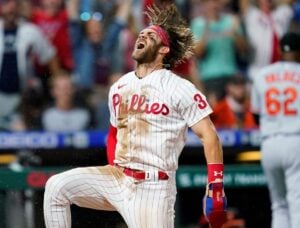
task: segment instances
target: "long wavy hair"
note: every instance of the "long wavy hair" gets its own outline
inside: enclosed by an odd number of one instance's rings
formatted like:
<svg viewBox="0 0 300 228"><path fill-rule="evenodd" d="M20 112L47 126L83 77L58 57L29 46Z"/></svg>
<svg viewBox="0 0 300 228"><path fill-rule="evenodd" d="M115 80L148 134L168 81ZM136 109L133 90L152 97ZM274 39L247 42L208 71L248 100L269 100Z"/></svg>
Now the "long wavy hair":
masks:
<svg viewBox="0 0 300 228"><path fill-rule="evenodd" d="M155 5L148 7L145 13L149 19L150 25L158 25L164 29L168 34L170 41L170 52L164 59L164 63L168 68L172 68L186 59L193 55L194 43L194 38L192 33L186 21L182 16L177 9L176 5L172 4L168 4L165 8L160 8Z"/></svg>

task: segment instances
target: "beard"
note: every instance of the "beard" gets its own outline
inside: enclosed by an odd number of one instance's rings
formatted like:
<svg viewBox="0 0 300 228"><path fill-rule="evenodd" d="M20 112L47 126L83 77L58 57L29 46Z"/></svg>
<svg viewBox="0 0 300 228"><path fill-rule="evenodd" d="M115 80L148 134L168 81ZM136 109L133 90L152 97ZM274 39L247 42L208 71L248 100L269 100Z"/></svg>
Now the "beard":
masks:
<svg viewBox="0 0 300 228"><path fill-rule="evenodd" d="M247 98L247 96L245 95L238 95L240 96L235 96L234 100L235 99L239 104L244 104Z"/></svg>
<svg viewBox="0 0 300 228"><path fill-rule="evenodd" d="M151 46L145 47L142 49L135 49L132 54L132 57L138 64L149 63L153 62L156 58L158 53L158 51L160 47L159 45L154 45L156 46Z"/></svg>

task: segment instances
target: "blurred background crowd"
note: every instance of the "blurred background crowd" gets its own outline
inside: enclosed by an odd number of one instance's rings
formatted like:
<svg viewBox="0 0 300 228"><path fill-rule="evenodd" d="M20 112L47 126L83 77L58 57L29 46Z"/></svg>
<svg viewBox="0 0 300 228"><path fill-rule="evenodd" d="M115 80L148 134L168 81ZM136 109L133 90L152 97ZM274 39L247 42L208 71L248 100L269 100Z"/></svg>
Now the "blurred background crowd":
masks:
<svg viewBox="0 0 300 228"><path fill-rule="evenodd" d="M0 131L48 131L63 132L83 130L107 130L109 125L109 113L107 103L109 86L125 73L134 70L135 64L131 57L133 46L140 30L147 26L148 22L143 12L149 6L154 3L160 7L171 2L175 2L194 34L196 41L194 56L172 69L177 74L193 82L207 97L214 111L211 117L217 128L236 129L249 129L258 128L250 109L250 90L253 77L263 67L280 60L279 40L288 31L300 31L300 0L97 0L0 0Z"/></svg>
<svg viewBox="0 0 300 228"><path fill-rule="evenodd" d="M215 112L211 118L218 128L257 128L249 109L250 90L252 77L263 67L280 59L279 39L289 30L300 31L300 0L294 0L115 0L0 0L0 130L7 131L42 130L55 131L70 131L94 129L106 130L109 124L109 115L107 105L107 96L110 85L125 73L134 69L135 64L131 57L131 52L138 32L148 24L143 12L148 6L154 3L161 7L171 2L175 2L189 24L196 38L195 56L173 69L177 74L190 80L206 95Z"/></svg>

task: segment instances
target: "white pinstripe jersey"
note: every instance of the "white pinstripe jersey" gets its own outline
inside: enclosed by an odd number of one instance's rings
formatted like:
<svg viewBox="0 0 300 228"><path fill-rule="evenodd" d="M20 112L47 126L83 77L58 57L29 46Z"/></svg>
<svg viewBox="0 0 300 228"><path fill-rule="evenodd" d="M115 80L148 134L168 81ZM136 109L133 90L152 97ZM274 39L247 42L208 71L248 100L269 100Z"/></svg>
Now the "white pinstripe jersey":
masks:
<svg viewBox="0 0 300 228"><path fill-rule="evenodd" d="M119 79L111 88L109 94L109 105L111 117L110 120L112 125L118 128L115 162L131 168L145 170L158 170L175 171L178 166L178 158L184 146L186 139L186 132L188 128L207 116L212 112L211 108L208 104L205 97L193 84L186 80L165 69L161 69L153 72L142 79L138 79L134 72L130 72Z"/></svg>
<svg viewBox="0 0 300 228"><path fill-rule="evenodd" d="M289 62L278 62L262 69L255 77L253 83L251 95L251 103L253 112L260 114L260 123L262 136L268 136L280 133L287 134L300 134L300 64Z"/></svg>

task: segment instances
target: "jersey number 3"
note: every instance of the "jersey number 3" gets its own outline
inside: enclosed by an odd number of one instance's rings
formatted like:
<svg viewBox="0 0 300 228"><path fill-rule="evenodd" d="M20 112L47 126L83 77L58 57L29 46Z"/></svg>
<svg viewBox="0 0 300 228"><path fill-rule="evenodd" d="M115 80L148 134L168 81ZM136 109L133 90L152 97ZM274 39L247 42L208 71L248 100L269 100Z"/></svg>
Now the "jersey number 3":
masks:
<svg viewBox="0 0 300 228"><path fill-rule="evenodd" d="M207 107L207 103L203 97L199 94L195 94L194 96L194 100L199 103L198 104L199 109L203 109Z"/></svg>
<svg viewBox="0 0 300 228"><path fill-rule="evenodd" d="M297 115L297 109L293 108L292 105L297 101L298 95L297 90L293 87L288 87L281 91L274 87L272 87L266 91L265 96L266 106L266 110L269 115L273 116L277 115L282 110L284 115ZM279 99L282 95L283 99Z"/></svg>

